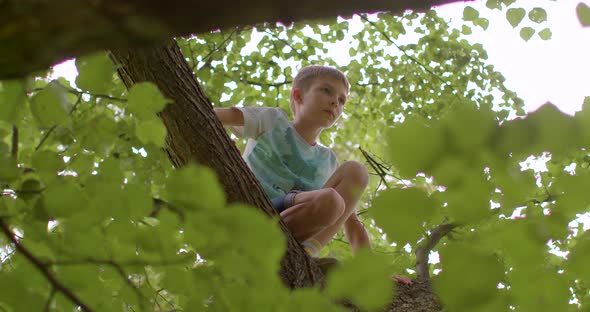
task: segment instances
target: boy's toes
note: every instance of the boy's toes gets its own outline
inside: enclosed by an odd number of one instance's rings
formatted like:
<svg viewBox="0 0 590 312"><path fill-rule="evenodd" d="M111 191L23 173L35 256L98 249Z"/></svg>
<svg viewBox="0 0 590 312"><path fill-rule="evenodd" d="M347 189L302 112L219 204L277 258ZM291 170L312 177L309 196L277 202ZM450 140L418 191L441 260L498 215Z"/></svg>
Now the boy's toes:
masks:
<svg viewBox="0 0 590 312"><path fill-rule="evenodd" d="M393 279L395 281L398 283L406 285L412 285L412 280L409 278L405 276L401 275L396 275L398 276L394 276Z"/></svg>

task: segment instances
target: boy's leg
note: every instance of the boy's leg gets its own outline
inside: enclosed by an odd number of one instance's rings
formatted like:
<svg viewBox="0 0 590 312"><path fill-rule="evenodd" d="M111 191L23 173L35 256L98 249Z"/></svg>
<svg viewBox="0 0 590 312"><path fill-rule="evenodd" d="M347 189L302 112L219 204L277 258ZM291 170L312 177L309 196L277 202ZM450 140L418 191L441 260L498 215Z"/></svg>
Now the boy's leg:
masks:
<svg viewBox="0 0 590 312"><path fill-rule="evenodd" d="M326 245L342 227L352 214L355 213L355 208L367 185L369 180L368 171L366 167L361 163L354 161L348 161L339 166L338 168L326 183L324 187L335 189L344 201L345 205L344 213L332 224L324 229L312 237L320 243L322 247ZM347 233L349 240L352 233ZM363 227L362 231L366 234Z"/></svg>
<svg viewBox="0 0 590 312"><path fill-rule="evenodd" d="M322 247L328 243L352 213L364 189L368 183L368 173L366 167L357 161L347 161L340 166L325 184L324 188L316 191L302 192L297 194L294 199L294 205L281 213L282 219L298 241L303 242L311 238L317 240Z"/></svg>
<svg viewBox="0 0 590 312"><path fill-rule="evenodd" d="M344 201L337 191L331 188L324 188L319 190L297 193L293 201L293 205L280 213L281 217L283 221L294 236L299 242L303 242L320 232L328 226L336 222L343 213L345 209L345 205Z"/></svg>

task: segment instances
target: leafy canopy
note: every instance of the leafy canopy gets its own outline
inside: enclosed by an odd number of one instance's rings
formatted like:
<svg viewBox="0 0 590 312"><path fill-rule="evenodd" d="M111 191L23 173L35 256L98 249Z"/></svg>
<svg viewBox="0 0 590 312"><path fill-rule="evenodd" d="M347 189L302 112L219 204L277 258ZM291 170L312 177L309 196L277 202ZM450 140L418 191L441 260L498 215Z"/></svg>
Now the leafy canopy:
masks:
<svg viewBox="0 0 590 312"><path fill-rule="evenodd" d="M588 238L577 218L588 211L590 120L590 97L576 116L566 116L549 104L524 118L523 101L505 86L504 77L489 64L483 46L465 39L473 26L487 28L490 21L470 6L464 8L462 29L452 29L433 11L395 16L386 13L329 19L308 24L244 26L176 40L215 106L246 105L278 106L288 111L289 85L298 68L317 62L342 68L352 82L351 95L338 126L322 133L321 141L335 150L341 159L363 160L375 174L358 210L370 234L375 252L352 258L342 233L322 252L344 260L342 266L330 273L324 294L317 288L289 291L281 283L276 272L286 247L277 223L250 207L228 204L214 172L195 163L174 171L164 151L166 128L156 114L171 103L151 83L141 83L126 91L105 52L78 58L75 84L62 78L52 80L46 77L0 82L0 181L3 191L0 201L1 226L0 305L4 310L73 310L78 300L96 311L167 311L172 309L226 311L239 307L244 311L342 311L331 301L346 299L367 310L379 310L391 299L391 276L414 266L414 253L435 226L449 221L460 226L451 240L444 239L434 251L440 251L440 262L431 263L435 289L446 307L454 311L517 311L589 309L589 274L585 261L590 251ZM549 18L541 7L527 12L510 1L489 0L488 8L505 10L508 22L516 29L526 16L534 23L543 23ZM582 25L588 25L588 6L580 4L576 12ZM538 30L528 26L516 30L528 41ZM527 169L534 161L547 163L545 172ZM539 30L542 39L551 39L550 29ZM334 58L336 51L349 51L346 57ZM555 256L569 251L570 257Z"/></svg>

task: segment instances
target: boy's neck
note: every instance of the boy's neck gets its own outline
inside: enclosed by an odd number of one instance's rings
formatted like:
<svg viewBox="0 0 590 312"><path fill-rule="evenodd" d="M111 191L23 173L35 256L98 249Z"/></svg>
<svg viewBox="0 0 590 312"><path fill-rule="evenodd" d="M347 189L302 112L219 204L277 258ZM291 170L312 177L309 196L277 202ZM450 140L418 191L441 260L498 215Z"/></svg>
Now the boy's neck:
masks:
<svg viewBox="0 0 590 312"><path fill-rule="evenodd" d="M316 145L317 141L318 138L322 130L323 129L319 128L310 125L306 125L303 121L299 120L293 120L292 124L294 128L301 137L311 146Z"/></svg>

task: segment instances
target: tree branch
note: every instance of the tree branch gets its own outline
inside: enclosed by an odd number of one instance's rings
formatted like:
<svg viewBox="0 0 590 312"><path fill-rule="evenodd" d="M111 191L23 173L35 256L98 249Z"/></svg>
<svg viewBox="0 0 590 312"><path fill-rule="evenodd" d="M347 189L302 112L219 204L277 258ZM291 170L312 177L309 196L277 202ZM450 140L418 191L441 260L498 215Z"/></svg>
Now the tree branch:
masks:
<svg viewBox="0 0 590 312"><path fill-rule="evenodd" d="M415 58L416 57L411 56L403 49L398 45L381 29L375 23L371 21L364 15L360 15L363 20L367 22L375 28L386 40L392 44L407 57L413 62L417 64L421 67L427 72L439 80L445 85L449 86L456 94L454 95L458 97L458 93L456 89L446 80L439 75L435 73L428 67Z"/></svg>
<svg viewBox="0 0 590 312"><path fill-rule="evenodd" d="M17 251L18 251L38 269L43 276L47 279L54 289L60 292L68 299L78 306L83 311L91 312L93 310L83 302L81 300L76 294L59 282L49 269L27 249L19 242L12 231L10 229L9 225L5 222L3 218L0 218L0 228L5 235L12 243Z"/></svg>
<svg viewBox="0 0 590 312"><path fill-rule="evenodd" d="M163 260L157 261L144 261L140 260L118 261L102 259L90 258L81 258L83 259L67 260L46 262L42 265L49 266L57 266L80 265L107 265L115 267L117 266L121 267L144 266L169 266L183 264L187 262L186 259Z"/></svg>
<svg viewBox="0 0 590 312"><path fill-rule="evenodd" d="M58 126L54 125L48 130L42 138L37 146L36 145L35 151L38 151L51 134L55 129ZM80 92L76 94L78 95L76 103L73 106L68 115L71 116L72 114L76 109L81 101L82 97L82 93ZM64 87L65 89L65 86L61 86Z"/></svg>
<svg viewBox="0 0 590 312"><path fill-rule="evenodd" d="M241 33L244 28L240 27L236 27L219 45L214 47L207 55L203 57L202 62L206 63L198 69L199 71L205 67L210 63L207 62L209 57L210 57L216 52L222 49L223 48L227 47L227 42L235 35L233 34L237 34ZM197 65L196 63L190 68L194 71ZM189 42L189 46L190 48L190 44ZM191 50L192 52L192 47Z"/></svg>
<svg viewBox="0 0 590 312"><path fill-rule="evenodd" d="M3 1L0 13L0 57L0 79L23 77L36 71L45 69L61 61L96 51L108 49L147 46L168 38L206 32L216 29L267 22L289 22L338 16L349 16L354 13L387 11L402 12L409 9L421 11L436 5L457 2L457 0L425 0L403 1L375 0L327 0L321 1L311 0L289 1L285 0L215 1L180 0L158 1L130 0L90 1L66 0L44 1L30 0ZM66 10L69 14L67 19L60 18Z"/></svg>
<svg viewBox="0 0 590 312"><path fill-rule="evenodd" d="M16 160L18 155L19 133L19 130L17 126L13 124L12 129L12 148L11 153L12 157Z"/></svg>
<svg viewBox="0 0 590 312"><path fill-rule="evenodd" d="M429 254L442 238L447 235L455 228L459 225L451 223L444 223L434 228L426 239L426 241L415 251L416 257L416 264L417 280L430 280L428 258Z"/></svg>

